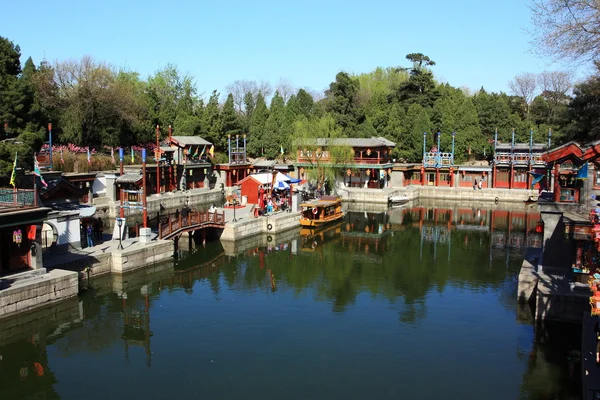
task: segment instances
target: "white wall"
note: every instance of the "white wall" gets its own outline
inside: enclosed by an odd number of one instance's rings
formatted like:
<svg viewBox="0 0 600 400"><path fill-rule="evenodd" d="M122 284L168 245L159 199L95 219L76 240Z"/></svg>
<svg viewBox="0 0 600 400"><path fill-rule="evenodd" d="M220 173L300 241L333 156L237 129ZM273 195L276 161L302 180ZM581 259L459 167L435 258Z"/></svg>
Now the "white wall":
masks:
<svg viewBox="0 0 600 400"><path fill-rule="evenodd" d="M92 187L93 193L101 196L105 196L106 194L106 177L102 176L98 176L93 182L93 186Z"/></svg>
<svg viewBox="0 0 600 400"><path fill-rule="evenodd" d="M81 237L80 232L80 220L78 215L70 215L66 216L63 216L51 218L48 218L47 223L53 225L57 230L58 234L57 245L69 244L78 245L80 244Z"/></svg>

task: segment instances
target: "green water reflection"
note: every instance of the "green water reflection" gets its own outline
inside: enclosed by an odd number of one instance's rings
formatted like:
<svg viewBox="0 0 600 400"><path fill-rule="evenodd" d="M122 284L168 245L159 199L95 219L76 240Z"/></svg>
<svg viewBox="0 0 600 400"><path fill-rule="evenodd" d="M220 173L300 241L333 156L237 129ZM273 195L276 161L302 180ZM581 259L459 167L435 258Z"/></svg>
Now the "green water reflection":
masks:
<svg viewBox="0 0 600 400"><path fill-rule="evenodd" d="M248 240L232 249L217 242L192 246L176 263L155 266L128 276L96 279L81 297L34 316L19 317L0 325L0 399L43 398L79 399L134 398L280 399L363 398L452 399L567 399L577 395L578 370L566 360L568 352L578 346L576 330L562 325L533 328L530 310L516 303L516 277L526 248L540 245L541 235L534 230L540 215L531 210L474 209L451 206L446 208L408 207L381 212L349 212L343 222L318 232L304 231Z"/></svg>

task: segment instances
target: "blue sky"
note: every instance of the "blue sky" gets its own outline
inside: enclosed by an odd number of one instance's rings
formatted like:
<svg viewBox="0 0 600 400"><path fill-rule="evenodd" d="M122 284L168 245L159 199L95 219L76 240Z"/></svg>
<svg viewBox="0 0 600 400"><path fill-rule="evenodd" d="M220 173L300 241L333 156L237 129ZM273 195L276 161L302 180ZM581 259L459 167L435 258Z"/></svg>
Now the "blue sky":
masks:
<svg viewBox="0 0 600 400"><path fill-rule="evenodd" d="M297 88L326 89L340 70L355 73L369 72L379 66L409 66L405 54L423 52L437 63L433 70L437 79L458 87L478 89L482 86L490 91L508 91L508 81L520 73L559 69L560 67L529 52L529 38L525 31L531 23L527 0L478 0L362 1L284 1L249 0L243 1L161 1L115 0L97 1L66 0L44 1L35 0L27 2L8 2L4 4L0 33L20 46L24 59L31 55L37 64L44 56L49 61L79 58L85 55L139 72L144 77L171 63L194 77L200 93L207 97L214 88L224 93L228 84L240 79L268 81L275 85L282 76Z"/></svg>

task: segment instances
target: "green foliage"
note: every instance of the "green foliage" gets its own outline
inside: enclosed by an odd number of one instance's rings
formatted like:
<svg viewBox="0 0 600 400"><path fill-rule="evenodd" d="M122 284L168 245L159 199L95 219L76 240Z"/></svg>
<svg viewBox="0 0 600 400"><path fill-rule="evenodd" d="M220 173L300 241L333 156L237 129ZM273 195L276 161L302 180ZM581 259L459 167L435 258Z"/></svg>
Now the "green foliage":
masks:
<svg viewBox="0 0 600 400"><path fill-rule="evenodd" d="M344 137L342 129L337 125L334 119L331 115L327 114L319 118L308 119L305 117L301 117L294 123L294 138L293 147L295 152L301 151L305 154L316 155L309 160L309 165L306 169L309 179L317 182L318 187L322 187L327 182L331 183L335 182L335 177L347 169L352 167L354 156L354 152L352 147L334 143L336 139ZM328 153L328 157L320 157L324 148L322 143L318 142L317 139L327 139L326 148Z"/></svg>
<svg viewBox="0 0 600 400"><path fill-rule="evenodd" d="M232 94L230 93L227 97L223 107L221 115L222 127L222 132L223 136L232 135L238 135L243 133L242 128L242 124L240 118L235 109L234 99Z"/></svg>
<svg viewBox="0 0 600 400"><path fill-rule="evenodd" d="M272 99L269 114L265 126L263 141L264 154L267 158L274 159L281 155L280 150L282 148L289 153L291 140L291 133L289 129L291 125L288 120L288 116L286 112L284 101L277 90Z"/></svg>
<svg viewBox="0 0 600 400"><path fill-rule="evenodd" d="M267 106L263 94L259 93L257 96L250 116L248 152L253 156L262 156L265 154L264 150L266 137L265 136L266 123L269 115Z"/></svg>
<svg viewBox="0 0 600 400"><path fill-rule="evenodd" d="M584 82L576 86L574 90L574 97L569 106L568 110L570 122L567 126L567 135L569 139L578 140L584 143L593 140L600 138L600 75L597 75L600 71L599 65L596 66L599 67L596 75L591 77Z"/></svg>
<svg viewBox="0 0 600 400"><path fill-rule="evenodd" d="M365 118L364 110L359 106L358 95L359 85L358 80L351 78L346 72L339 72L336 76L335 82L331 83L329 89L326 93L327 97L325 105L325 110L331 115L347 137L359 137L358 126L364 122Z"/></svg>
<svg viewBox="0 0 600 400"><path fill-rule="evenodd" d="M227 150L227 140L226 136L222 134L223 130L221 117L219 107L219 94L215 89L211 95L207 104L203 112L201 137L202 136L210 142L214 144L217 149L223 150Z"/></svg>

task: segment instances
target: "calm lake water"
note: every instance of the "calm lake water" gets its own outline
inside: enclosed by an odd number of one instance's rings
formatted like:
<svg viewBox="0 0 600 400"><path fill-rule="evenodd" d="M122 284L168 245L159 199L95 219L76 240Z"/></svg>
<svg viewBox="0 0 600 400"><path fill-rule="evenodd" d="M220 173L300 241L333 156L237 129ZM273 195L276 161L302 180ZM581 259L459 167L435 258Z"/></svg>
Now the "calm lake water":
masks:
<svg viewBox="0 0 600 400"><path fill-rule="evenodd" d="M516 304L517 274L527 247L539 245L541 237L534 231L540 214L522 209L511 211L449 207L436 209L426 206L394 209L384 212L349 212L343 222L318 233L301 231L246 241L230 248L214 241L183 252L177 262L154 267L128 276L95 279L79 298L41 313L0 322L0 399L399 399L578 399L580 377L579 365L566 355L580 346L577 327L556 325L534 328L530 309Z"/></svg>

